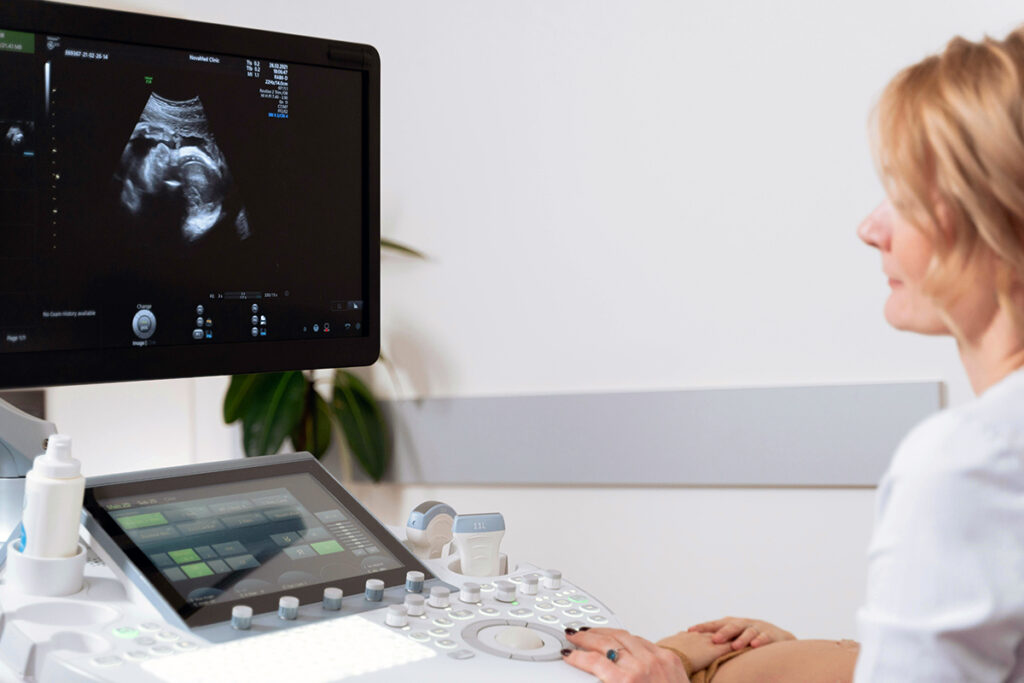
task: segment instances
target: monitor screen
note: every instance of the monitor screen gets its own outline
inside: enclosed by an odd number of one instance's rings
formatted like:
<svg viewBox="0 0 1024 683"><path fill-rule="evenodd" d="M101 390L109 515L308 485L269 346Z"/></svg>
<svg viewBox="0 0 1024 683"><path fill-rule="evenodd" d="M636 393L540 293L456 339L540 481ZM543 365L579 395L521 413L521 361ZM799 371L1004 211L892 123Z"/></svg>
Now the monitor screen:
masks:
<svg viewBox="0 0 1024 683"><path fill-rule="evenodd" d="M283 464L95 486L86 490L86 509L137 568L191 627L227 620L235 604L248 604L259 612L274 610L281 595L297 595L303 603L318 601L325 586L341 587L346 595L361 593L367 578L381 578L389 585L401 584L408 569L425 570L393 536L311 459Z"/></svg>
<svg viewBox="0 0 1024 683"><path fill-rule="evenodd" d="M48 3L15 0L0 7L0 303L0 386L27 386L367 364L375 360L379 343L377 296L379 289L379 71L372 47Z"/></svg>

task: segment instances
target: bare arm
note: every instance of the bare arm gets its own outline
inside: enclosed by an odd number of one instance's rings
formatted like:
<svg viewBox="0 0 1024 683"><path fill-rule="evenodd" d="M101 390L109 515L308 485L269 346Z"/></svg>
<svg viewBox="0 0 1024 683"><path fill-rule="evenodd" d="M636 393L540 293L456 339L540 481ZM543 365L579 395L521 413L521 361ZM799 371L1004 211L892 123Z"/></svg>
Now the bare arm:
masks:
<svg viewBox="0 0 1024 683"><path fill-rule="evenodd" d="M847 683L852 682L859 648L856 642L848 640L787 640L752 649L739 656L723 663L714 679L714 683L785 683L793 681L804 683Z"/></svg>

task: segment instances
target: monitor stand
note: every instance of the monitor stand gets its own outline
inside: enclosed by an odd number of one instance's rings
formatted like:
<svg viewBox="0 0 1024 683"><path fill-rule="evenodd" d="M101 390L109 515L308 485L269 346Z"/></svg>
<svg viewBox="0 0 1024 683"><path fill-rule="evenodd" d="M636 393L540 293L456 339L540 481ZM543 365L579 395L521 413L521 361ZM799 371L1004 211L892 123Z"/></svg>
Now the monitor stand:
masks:
<svg viewBox="0 0 1024 683"><path fill-rule="evenodd" d="M21 519L26 474L31 469L33 457L45 451L46 439L57 432L55 424L35 417L24 412L0 398L0 565L6 557L6 541L15 531Z"/></svg>

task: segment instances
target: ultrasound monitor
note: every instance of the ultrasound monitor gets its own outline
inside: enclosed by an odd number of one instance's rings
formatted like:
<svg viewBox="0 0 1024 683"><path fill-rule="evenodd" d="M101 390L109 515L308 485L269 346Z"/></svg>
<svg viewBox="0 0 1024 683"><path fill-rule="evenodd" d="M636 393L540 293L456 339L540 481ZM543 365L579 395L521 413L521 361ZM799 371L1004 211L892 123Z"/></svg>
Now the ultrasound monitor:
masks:
<svg viewBox="0 0 1024 683"><path fill-rule="evenodd" d="M377 359L379 343L379 59L370 46L28 0L5 0L0 6L0 388L366 365Z"/></svg>

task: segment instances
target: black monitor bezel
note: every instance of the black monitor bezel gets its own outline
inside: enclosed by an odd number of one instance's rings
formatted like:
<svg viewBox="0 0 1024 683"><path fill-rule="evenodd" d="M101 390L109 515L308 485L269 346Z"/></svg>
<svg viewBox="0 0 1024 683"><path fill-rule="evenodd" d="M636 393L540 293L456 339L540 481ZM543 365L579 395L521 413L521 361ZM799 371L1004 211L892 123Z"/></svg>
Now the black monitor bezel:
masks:
<svg viewBox="0 0 1024 683"><path fill-rule="evenodd" d="M291 595L298 597L302 605L321 601L323 588L333 586L341 588L345 595L358 595L364 591L366 578L382 579L386 586L403 585L408 571L422 571L428 580L435 577L411 552L353 497L313 458L304 459L252 467L196 472L115 483L87 485L84 498L84 507L87 512L170 606L190 628L230 621L232 607L241 604L251 606L256 614L276 611L280 596ZM311 475L403 564L399 568L357 576L339 581L332 581L219 603L212 603L199 607L190 606L148 557L123 530L98 501L103 500L163 493L182 489L261 479L271 480L276 477L304 473Z"/></svg>
<svg viewBox="0 0 1024 683"><path fill-rule="evenodd" d="M0 5L0 27L11 30L222 54L360 71L363 75L364 107L364 278L366 331L365 336L235 343L0 353L0 388L25 388L58 385L126 381L370 365L378 359L380 343L380 59L373 46L303 36L35 0L4 0Z"/></svg>

